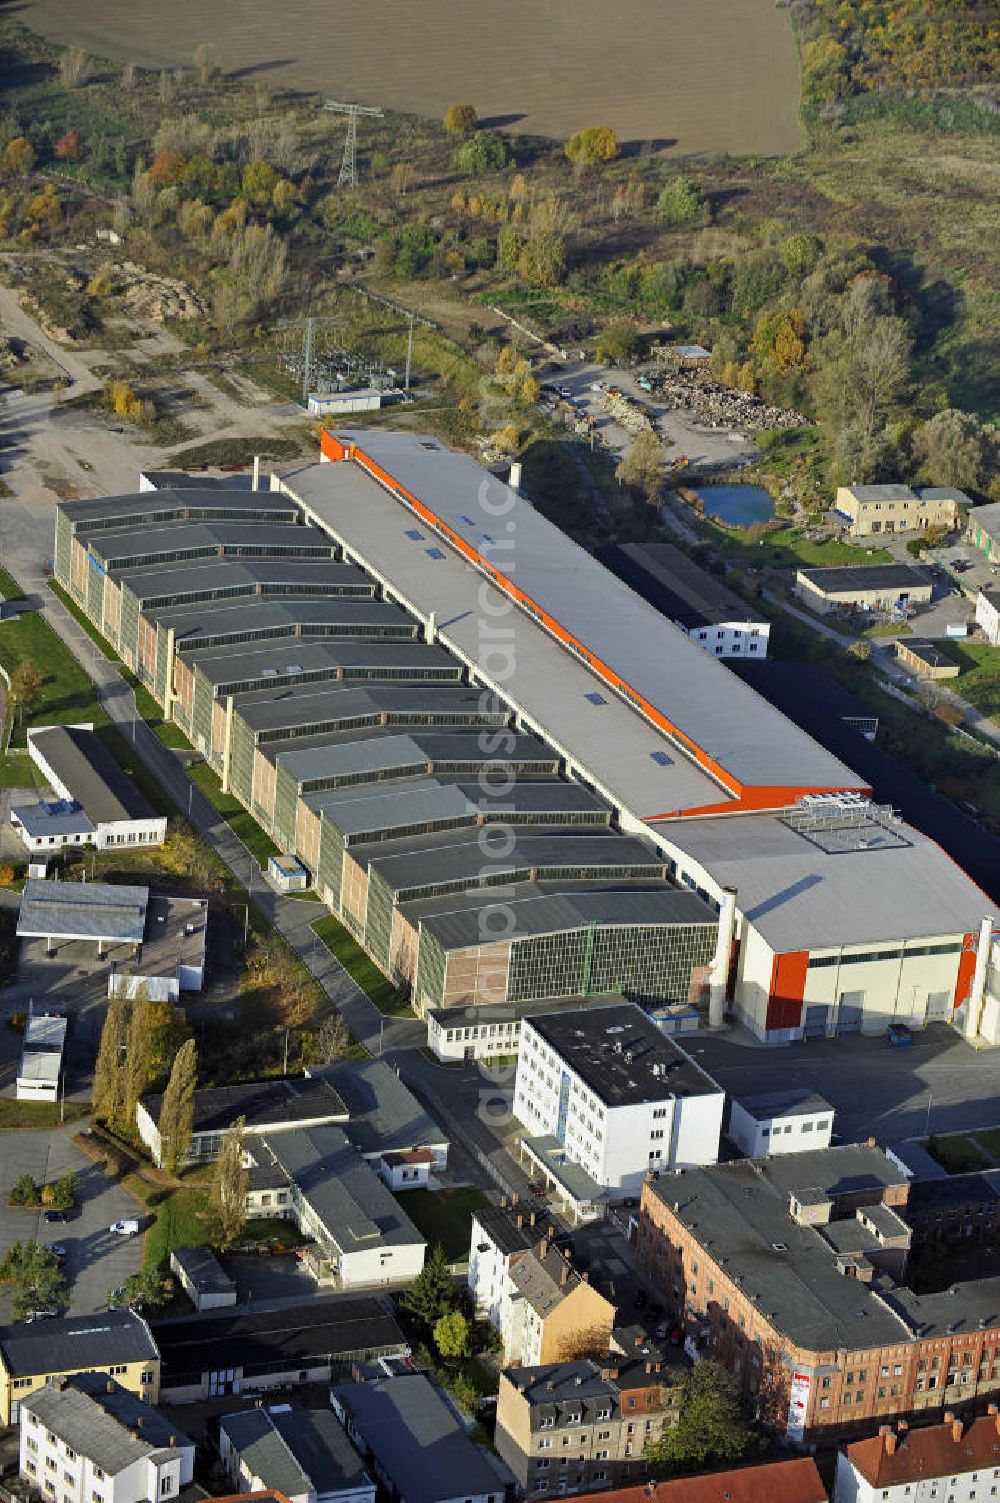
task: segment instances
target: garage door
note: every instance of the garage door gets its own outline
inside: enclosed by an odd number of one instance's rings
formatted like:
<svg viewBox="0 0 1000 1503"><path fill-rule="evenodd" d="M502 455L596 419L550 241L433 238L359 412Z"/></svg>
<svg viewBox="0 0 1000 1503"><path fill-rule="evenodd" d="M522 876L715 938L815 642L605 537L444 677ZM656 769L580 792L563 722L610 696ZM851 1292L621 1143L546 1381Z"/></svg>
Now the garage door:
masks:
<svg viewBox="0 0 1000 1503"><path fill-rule="evenodd" d="M947 991L928 993L926 1015L927 1022L942 1021L947 1021L952 1011L952 1000L951 993Z"/></svg>
<svg viewBox="0 0 1000 1503"><path fill-rule="evenodd" d="M813 1006L806 1007L804 1023L804 1036L808 1038L815 1037L824 1037L827 1031L828 1009L825 1005Z"/></svg>
<svg viewBox="0 0 1000 1503"><path fill-rule="evenodd" d="M860 1032L862 1028L865 992L860 990L841 993L839 997L837 1025L837 1034L842 1034Z"/></svg>

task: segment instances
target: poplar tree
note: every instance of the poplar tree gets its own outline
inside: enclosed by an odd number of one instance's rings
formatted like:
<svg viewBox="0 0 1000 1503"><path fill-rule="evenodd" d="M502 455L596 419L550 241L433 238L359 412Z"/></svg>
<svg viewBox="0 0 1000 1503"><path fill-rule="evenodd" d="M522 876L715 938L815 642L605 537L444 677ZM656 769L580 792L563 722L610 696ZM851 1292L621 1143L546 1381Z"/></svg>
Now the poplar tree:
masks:
<svg viewBox="0 0 1000 1503"><path fill-rule="evenodd" d="M194 1097L197 1075L197 1050L193 1039L189 1039L181 1047L174 1060L163 1097L158 1124L161 1142L161 1166L175 1175L185 1161L191 1144L193 1127Z"/></svg>
<svg viewBox="0 0 1000 1503"><path fill-rule="evenodd" d="M216 1163L212 1189L212 1203L218 1223L217 1245L223 1251L233 1246L243 1232L246 1221L246 1197L250 1175L244 1166L245 1130L245 1117L240 1117L225 1135L220 1153Z"/></svg>
<svg viewBox="0 0 1000 1503"><path fill-rule="evenodd" d="M124 996L115 994L110 998L100 1039L93 1084L93 1109L96 1116L110 1124L120 1117L123 1103L123 1085L122 1060L128 1037L128 1003Z"/></svg>

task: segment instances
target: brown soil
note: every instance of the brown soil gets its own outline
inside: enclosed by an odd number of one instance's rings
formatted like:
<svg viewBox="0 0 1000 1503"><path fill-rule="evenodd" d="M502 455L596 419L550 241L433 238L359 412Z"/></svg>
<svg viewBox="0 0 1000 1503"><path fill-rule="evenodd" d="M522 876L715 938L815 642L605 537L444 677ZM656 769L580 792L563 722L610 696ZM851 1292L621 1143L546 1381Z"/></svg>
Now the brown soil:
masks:
<svg viewBox="0 0 1000 1503"><path fill-rule="evenodd" d="M563 138L586 125L608 123L623 141L649 141L679 153L778 155L799 146L797 58L787 14L770 0L623 0L509 0L503 5L483 5L464 0L371 0L284 0L278 5L255 0L175 0L154 5L117 0L24 0L16 18L59 45L82 45L97 56L130 60L148 68L189 63L198 44L215 43L223 71L255 73L280 84L435 117L456 101L470 100L484 119L520 132Z"/></svg>

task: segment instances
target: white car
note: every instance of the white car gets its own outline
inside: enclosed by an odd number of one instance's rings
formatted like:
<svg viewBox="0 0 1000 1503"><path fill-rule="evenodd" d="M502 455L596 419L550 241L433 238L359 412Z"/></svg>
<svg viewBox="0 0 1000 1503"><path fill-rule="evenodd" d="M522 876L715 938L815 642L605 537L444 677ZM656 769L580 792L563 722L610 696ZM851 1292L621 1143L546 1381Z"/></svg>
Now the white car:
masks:
<svg viewBox="0 0 1000 1503"><path fill-rule="evenodd" d="M118 1221L110 1226L109 1230L113 1234L125 1237L130 1237L138 1235L140 1228L138 1219L127 1219Z"/></svg>

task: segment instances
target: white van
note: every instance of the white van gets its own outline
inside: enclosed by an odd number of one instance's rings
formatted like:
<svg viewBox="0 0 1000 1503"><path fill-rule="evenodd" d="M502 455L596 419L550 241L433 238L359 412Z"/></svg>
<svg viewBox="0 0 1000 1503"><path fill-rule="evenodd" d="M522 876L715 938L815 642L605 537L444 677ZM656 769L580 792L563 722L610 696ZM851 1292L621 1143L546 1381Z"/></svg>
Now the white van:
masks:
<svg viewBox="0 0 1000 1503"><path fill-rule="evenodd" d="M112 1234L127 1237L138 1235L140 1228L138 1219L121 1220L111 1225L109 1229Z"/></svg>

